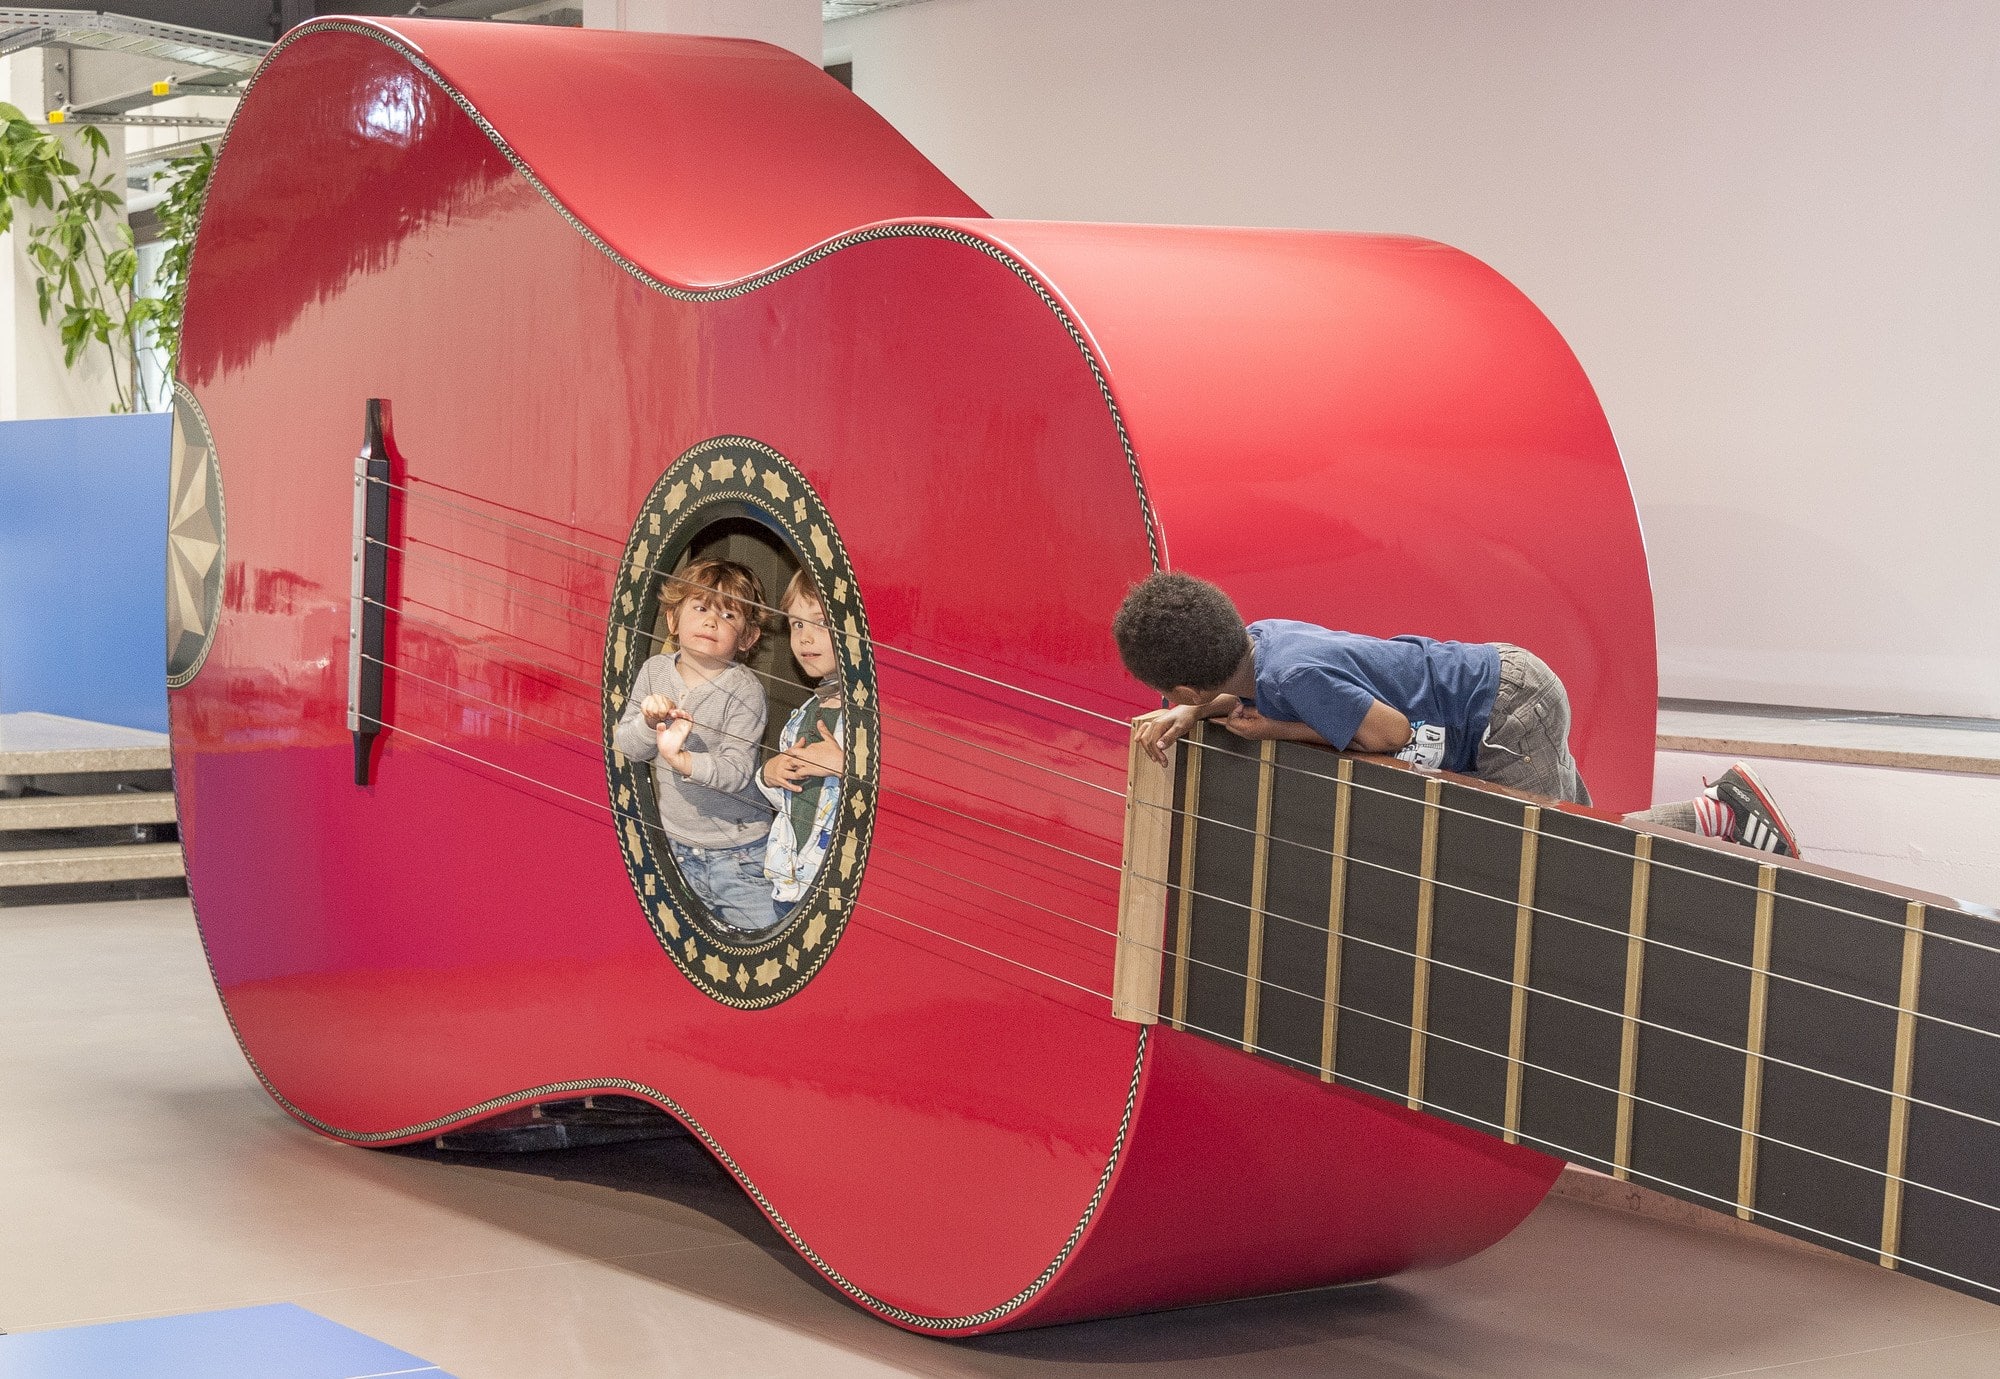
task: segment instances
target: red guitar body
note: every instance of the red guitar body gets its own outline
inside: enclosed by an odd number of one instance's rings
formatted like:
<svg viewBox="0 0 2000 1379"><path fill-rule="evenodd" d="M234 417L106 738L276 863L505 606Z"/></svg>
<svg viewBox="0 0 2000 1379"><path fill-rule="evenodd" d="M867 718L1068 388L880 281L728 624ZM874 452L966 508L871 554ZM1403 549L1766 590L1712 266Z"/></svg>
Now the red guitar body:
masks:
<svg viewBox="0 0 2000 1379"><path fill-rule="evenodd" d="M170 702L188 875L218 987L246 1054L281 1105L320 1134L372 1146L421 1140L512 1108L604 1090L648 1097L685 1121L811 1263L861 1306L911 1330L965 1334L1370 1278L1466 1257L1507 1233L1547 1191L1558 1161L1167 1029L1110 1017L1128 716L1156 705L1119 667L1107 624L1130 583L1169 564L1218 580L1255 616L1533 646L1572 687L1578 757L1601 805L1640 808L1649 798L1655 689L1650 593L1631 495L1593 390L1552 326L1503 278L1456 250L1414 239L1295 232L994 222L860 102L799 59L756 44L506 25L319 20L293 31L270 57L227 137L195 253L180 377L213 442L226 550L214 626ZM630 684L605 669L619 558L663 472L714 437L754 440L810 482L852 563L882 712L871 851L839 941L793 995L754 1010L715 999L678 966L635 889L604 758L603 704ZM366 398L390 400L399 508L382 732L358 787L345 708L354 465Z"/></svg>

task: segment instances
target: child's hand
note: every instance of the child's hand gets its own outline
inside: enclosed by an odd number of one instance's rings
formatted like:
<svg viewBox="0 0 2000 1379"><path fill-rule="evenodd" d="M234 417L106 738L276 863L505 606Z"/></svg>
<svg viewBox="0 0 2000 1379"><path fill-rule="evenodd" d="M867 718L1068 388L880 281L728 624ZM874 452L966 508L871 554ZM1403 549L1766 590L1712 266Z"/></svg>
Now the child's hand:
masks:
<svg viewBox="0 0 2000 1379"><path fill-rule="evenodd" d="M845 773L846 756L838 740L823 722L818 725L820 740L808 746L798 746L773 756L764 766L762 776L766 785L796 793L806 779L821 776L839 777Z"/></svg>
<svg viewBox="0 0 2000 1379"><path fill-rule="evenodd" d="M647 726L656 729L668 722L677 710L675 702L669 697L657 693L648 695L642 702L640 707L642 715Z"/></svg>
<svg viewBox="0 0 2000 1379"><path fill-rule="evenodd" d="M1304 724L1265 717L1253 707L1246 704L1239 706L1222 720L1222 726L1238 737L1253 741L1274 740L1298 741L1329 745L1316 731Z"/></svg>
<svg viewBox="0 0 2000 1379"><path fill-rule="evenodd" d="M767 786L793 793L800 791L803 779L820 774L817 770L798 756L788 751L771 756L762 769L762 779Z"/></svg>
<svg viewBox="0 0 2000 1379"><path fill-rule="evenodd" d="M823 720L817 725L819 740L808 746L794 746L791 754L815 766L817 775L839 776L845 773L846 756L838 738Z"/></svg>
<svg viewBox="0 0 2000 1379"><path fill-rule="evenodd" d="M1238 737L1253 741L1288 738L1294 725L1265 717L1253 707L1246 704L1239 706L1222 720L1222 726Z"/></svg>
<svg viewBox="0 0 2000 1379"><path fill-rule="evenodd" d="M656 725L656 742L660 760L684 777L692 774L692 757L685 749L685 743L694 725L691 717L683 711L672 708L671 716L666 722Z"/></svg>
<svg viewBox="0 0 2000 1379"><path fill-rule="evenodd" d="M1192 706L1179 705L1141 715L1133 720L1133 736L1147 754L1160 764L1165 766L1167 760L1166 749L1191 730L1198 717L1198 711Z"/></svg>

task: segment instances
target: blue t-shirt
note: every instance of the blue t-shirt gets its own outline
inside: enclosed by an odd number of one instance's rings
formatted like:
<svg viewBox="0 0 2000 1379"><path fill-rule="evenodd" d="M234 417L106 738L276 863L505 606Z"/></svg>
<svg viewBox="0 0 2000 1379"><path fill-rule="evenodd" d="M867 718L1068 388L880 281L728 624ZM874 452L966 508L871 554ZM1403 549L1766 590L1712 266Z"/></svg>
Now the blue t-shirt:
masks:
<svg viewBox="0 0 2000 1379"><path fill-rule="evenodd" d="M1347 749L1372 703L1379 700L1412 719L1446 729L1445 770L1472 772L1498 689L1499 657L1495 645L1444 641L1413 635L1384 639L1329 629L1311 623L1271 619L1249 625L1256 681L1255 706L1265 717L1305 723L1336 748Z"/></svg>

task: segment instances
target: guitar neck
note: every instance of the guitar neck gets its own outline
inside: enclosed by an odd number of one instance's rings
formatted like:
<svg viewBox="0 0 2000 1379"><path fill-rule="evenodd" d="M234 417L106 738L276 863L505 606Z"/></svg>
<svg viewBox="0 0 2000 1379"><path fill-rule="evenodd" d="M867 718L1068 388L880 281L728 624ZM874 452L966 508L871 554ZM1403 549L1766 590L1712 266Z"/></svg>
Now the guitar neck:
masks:
<svg viewBox="0 0 2000 1379"><path fill-rule="evenodd" d="M1115 1014L1185 1030L1302 1071L1976 1295L2000 1301L2000 1155L2000 935L1989 920L1884 886L1557 807L1479 785L1289 743L1247 743L1221 732L1197 735L1165 769L1133 753Z"/></svg>

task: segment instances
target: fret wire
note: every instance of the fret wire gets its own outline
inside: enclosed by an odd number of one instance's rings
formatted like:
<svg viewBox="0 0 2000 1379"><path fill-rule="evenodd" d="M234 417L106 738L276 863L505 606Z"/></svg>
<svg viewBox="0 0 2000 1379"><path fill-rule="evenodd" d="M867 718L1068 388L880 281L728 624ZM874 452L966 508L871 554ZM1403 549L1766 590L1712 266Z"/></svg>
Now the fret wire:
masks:
<svg viewBox="0 0 2000 1379"><path fill-rule="evenodd" d="M1184 819L1176 933L1174 1006L1172 1019L1176 1029L1184 1026L1187 1000L1188 966L1191 947L1190 929L1194 901L1193 883L1199 819L1193 811L1188 811ZM1202 757L1197 751L1187 754L1185 798L1195 799L1200 788ZM1198 744L1201 740L1202 729L1199 724L1190 739Z"/></svg>
<svg viewBox="0 0 2000 1379"><path fill-rule="evenodd" d="M1111 993L1103 991L1048 973L1031 965L981 947L981 946L903 918L872 904L867 904L857 901L856 908L869 908L888 917L922 930L942 939L981 953L1020 969L1056 982L1070 988L1109 1002L1112 998ZM602 809L615 814L619 812L614 807L598 803L527 775L510 769L437 741L415 733L407 729L395 729L404 735L413 739L466 758L474 762L519 778L546 789L570 796L597 809ZM1778 1145L1878 1176L1886 1176L1886 1171L1842 1159L1837 1156L1779 1139L1773 1136L1759 1132L1758 1139ZM1932 1185L1902 1179L1907 1185L1917 1187L1923 1190L1945 1196L1990 1210L2000 1211L2000 1207ZM1725 1128L1734 1129L1739 1128L1725 1122L1648 1098L1636 1098L1647 1104L1669 1112L1704 1121ZM1615 1091L1615 1090L1568 1073L1534 1064L1524 1064L1529 1070L1542 1072L1586 1087L1604 1091ZM1352 1006L1343 1006L1343 1010L1347 1013L1375 1020L1407 1030L1412 1027L1405 1022ZM1433 1033L1432 1037L1491 1057L1504 1058L1509 1056L1440 1034ZM1247 975L1190 956L1190 961L1235 976L1241 977ZM1261 979L1263 985L1286 991L1312 1000L1308 993L1298 992L1268 979ZM1252 1052L1272 1053L1276 1057L1285 1057L1260 1046ZM1360 1081L1345 1074L1336 1074L1336 1080ZM1392 1092L1384 1092L1392 1099L1404 1099L1402 1093ZM378 718L368 719L385 728L392 726ZM1469 1120L1479 1120L1475 1117L1465 1116L1457 1112L1449 1112L1455 1116ZM1195 1029L1200 1033L1212 1033L1189 1024L1187 1028ZM1767 1213L1758 1213L1774 1220L1781 1220ZM1919 1267L1929 1270L1930 1266L1919 1263ZM1364 942L1350 933L1349 938ZM1228 1039L1224 1042L1236 1043L1240 1042L1233 1039ZM1523 1131L1522 1138L1540 1138L1526 1135ZM1934 1272L1945 1273L1941 1270L1930 1270ZM1570 1151L1564 1148L1564 1153L1580 1151ZM1478 1122L1483 1125L1490 1124L1483 1121ZM1562 1150L1563 1146L1552 1146ZM1440 1106L1436 1109L1449 1110ZM1548 1144L1553 1142L1541 1141ZM1555 993L1541 993L1551 995ZM1287 1059L1286 1061L1298 1061ZM1664 1179L1658 1181L1670 1181ZM1842 1242L1851 1244L1854 1242Z"/></svg>
<svg viewBox="0 0 2000 1379"><path fill-rule="evenodd" d="M1527 826L1522 833L1517 892L1509 1031L1509 1063L1503 1115L1505 1140L1516 1143L1522 1100L1521 1061L1525 1053L1528 985L1531 964L1534 905L1537 879L1540 808L1529 804L1524 811Z"/></svg>
<svg viewBox="0 0 2000 1379"><path fill-rule="evenodd" d="M1856 1242L1820 1228L1791 1220L1766 1211L1757 1213L1764 1220L1803 1231L1863 1252L1871 1252L1875 1247ZM1676 1192L1686 1193L1718 1204L1717 1211L1733 1205L1728 1199L1647 1171L1634 1169L1634 1176L1648 1179ZM1896 1256L1897 1261L2000 1297L2000 1286L1973 1279L1902 1256ZM1503 1128L1481 1117L1450 1109L1439 1103L1426 1103L1422 1109L1444 1113L1462 1122L1498 1132ZM1573 1162L1572 1155L1595 1157L1545 1137L1519 1132L1519 1137L1554 1151L1555 1156ZM1388 1100L1401 1099L1401 1093L1347 1073L1340 1073L1338 1081L1376 1094ZM1228 1037L1190 1024L1187 1029L1228 1043ZM1261 1047L1258 1051L1283 1062L1298 1062L1273 1049Z"/></svg>
<svg viewBox="0 0 2000 1379"><path fill-rule="evenodd" d="M1784 898L1791 903L1804 905L1880 925L1901 928L1901 921L1885 919L1830 902L1797 895L1788 895ZM1756 891L1756 884L1721 876L1662 860L1655 860L1653 866L1660 870L1675 871L1742 890ZM1629 857L1628 853L1605 845L1545 832L1544 836L1551 841L1620 858ZM1522 830L1523 824L1440 803L1441 812L1461 816L1516 831ZM1953 935L1932 931L1926 937L1958 944L1991 954L2000 955L2000 947ZM1409 796L1378 786L1371 786L1355 781L1354 789L1407 801ZM1281 762L1276 763L1278 771L1289 771L1322 780L1330 779L1323 773ZM1578 813L1567 815L1594 823L1631 828L1620 821L1609 821L1598 819L1588 814ZM1703 836L1680 830L1671 830L1683 834L1688 841L1683 845L1698 846ZM1451 782L1467 789L1479 790L1482 785L1473 778ZM1356 754L1328 749L1335 757L1349 757ZM1206 750L1228 750L1213 744L1204 744ZM1411 771L1415 775L1429 775L1425 772ZM1394 769L1383 763L1376 763L1386 769ZM1718 856L1736 856L1718 851ZM1550 800L1550 804L1559 806L1561 802ZM1962 905L1967 902L1958 901L1953 906ZM1368 757L1380 754L1357 754ZM1299 843L1290 843L1294 846L1307 846ZM1677 837L1668 841L1682 841Z"/></svg>
<svg viewBox="0 0 2000 1379"><path fill-rule="evenodd" d="M1612 1175L1622 1180L1628 1177L1634 1114L1633 1090L1636 1086L1639 1026L1637 1022L1641 1009L1645 937L1648 917L1651 835L1641 834L1635 837L1626 966L1620 1046L1619 1096Z"/></svg>
<svg viewBox="0 0 2000 1379"><path fill-rule="evenodd" d="M1431 777L1425 784L1412 974L1412 1023L1406 1079L1408 1087L1407 1105L1414 1110L1421 1106L1426 1070L1426 1031L1429 1021L1430 964L1434 925L1435 878L1439 825L1438 807L1443 782Z"/></svg>
<svg viewBox="0 0 2000 1379"><path fill-rule="evenodd" d="M1342 932L1344 927L1347 877L1346 860L1350 845L1352 761L1344 759L1337 766L1333 856L1329 870L1328 936L1325 969L1320 1075L1323 1082L1333 1080L1338 1043L1338 1015L1342 976Z"/></svg>
<svg viewBox="0 0 2000 1379"><path fill-rule="evenodd" d="M1259 998L1264 936L1264 908L1267 896L1270 830L1273 799L1275 742L1264 742L1259 746L1256 809L1256 830L1254 834L1246 962L1243 1046L1247 1052L1255 1044L1260 1010Z"/></svg>
<svg viewBox="0 0 2000 1379"><path fill-rule="evenodd" d="M1742 1118L1736 1213L1741 1219L1750 1219L1753 1214L1758 1163L1758 1130L1761 1124L1764 1044L1768 1009L1769 963L1774 923L1775 893L1765 882L1775 882L1775 868L1760 867L1760 886L1755 916L1746 1043L1746 1064L1742 1098Z"/></svg>
<svg viewBox="0 0 2000 1379"><path fill-rule="evenodd" d="M1769 976L1777 980L1892 1011L1901 1009L1894 1003L1827 986L1785 973L1771 972ZM1750 964L1674 944L1650 935L1644 940L1648 945L1746 971L1751 970ZM1537 914L1619 937L1626 937L1629 932L1543 907L1536 907ZM1924 1011L1916 1011L1916 1018L1930 1021L1982 1037L2000 1039L2000 1030L1987 1030ZM1415 880L1416 874L1386 863L1375 862L1359 857L1350 857L1348 861L1396 876ZM1504 903L1500 898L1474 889L1439 880L1434 885L1495 903ZM1328 850L1296 839L1278 838L1273 841L1301 850L1326 855ZM1251 831L1248 826L1218 818L1201 816L1203 822L1243 832ZM1655 860L1651 865L1658 869L1686 870ZM1598 848L1629 861L1631 854ZM1786 901L1806 904L1812 903L1799 897L1785 896ZM1468 815L1486 822L1501 822L1482 815ZM1929 938L1945 938L1949 936L1931 931L1925 935ZM1408 804L1413 801L1406 795L1392 795ZM1309 921L1294 919L1290 921L1318 928ZM1982 951L1999 952L1973 944ZM1693 873L1706 878L1707 873ZM1555 841L1570 841L1556 837Z"/></svg>
<svg viewBox="0 0 2000 1379"><path fill-rule="evenodd" d="M1898 1015L1892 1078L1896 1098L1891 1102L1887 1167L1894 1176L1885 1187L1880 1262L1886 1267L1895 1267L1894 1260L1900 1245L1903 1199L1901 1177L1906 1165L1909 1117L1909 1090L1913 1080L1916 1026L1912 1015L1919 998L1926 907L1914 901L1907 906L1898 1000L1904 1009Z"/></svg>

